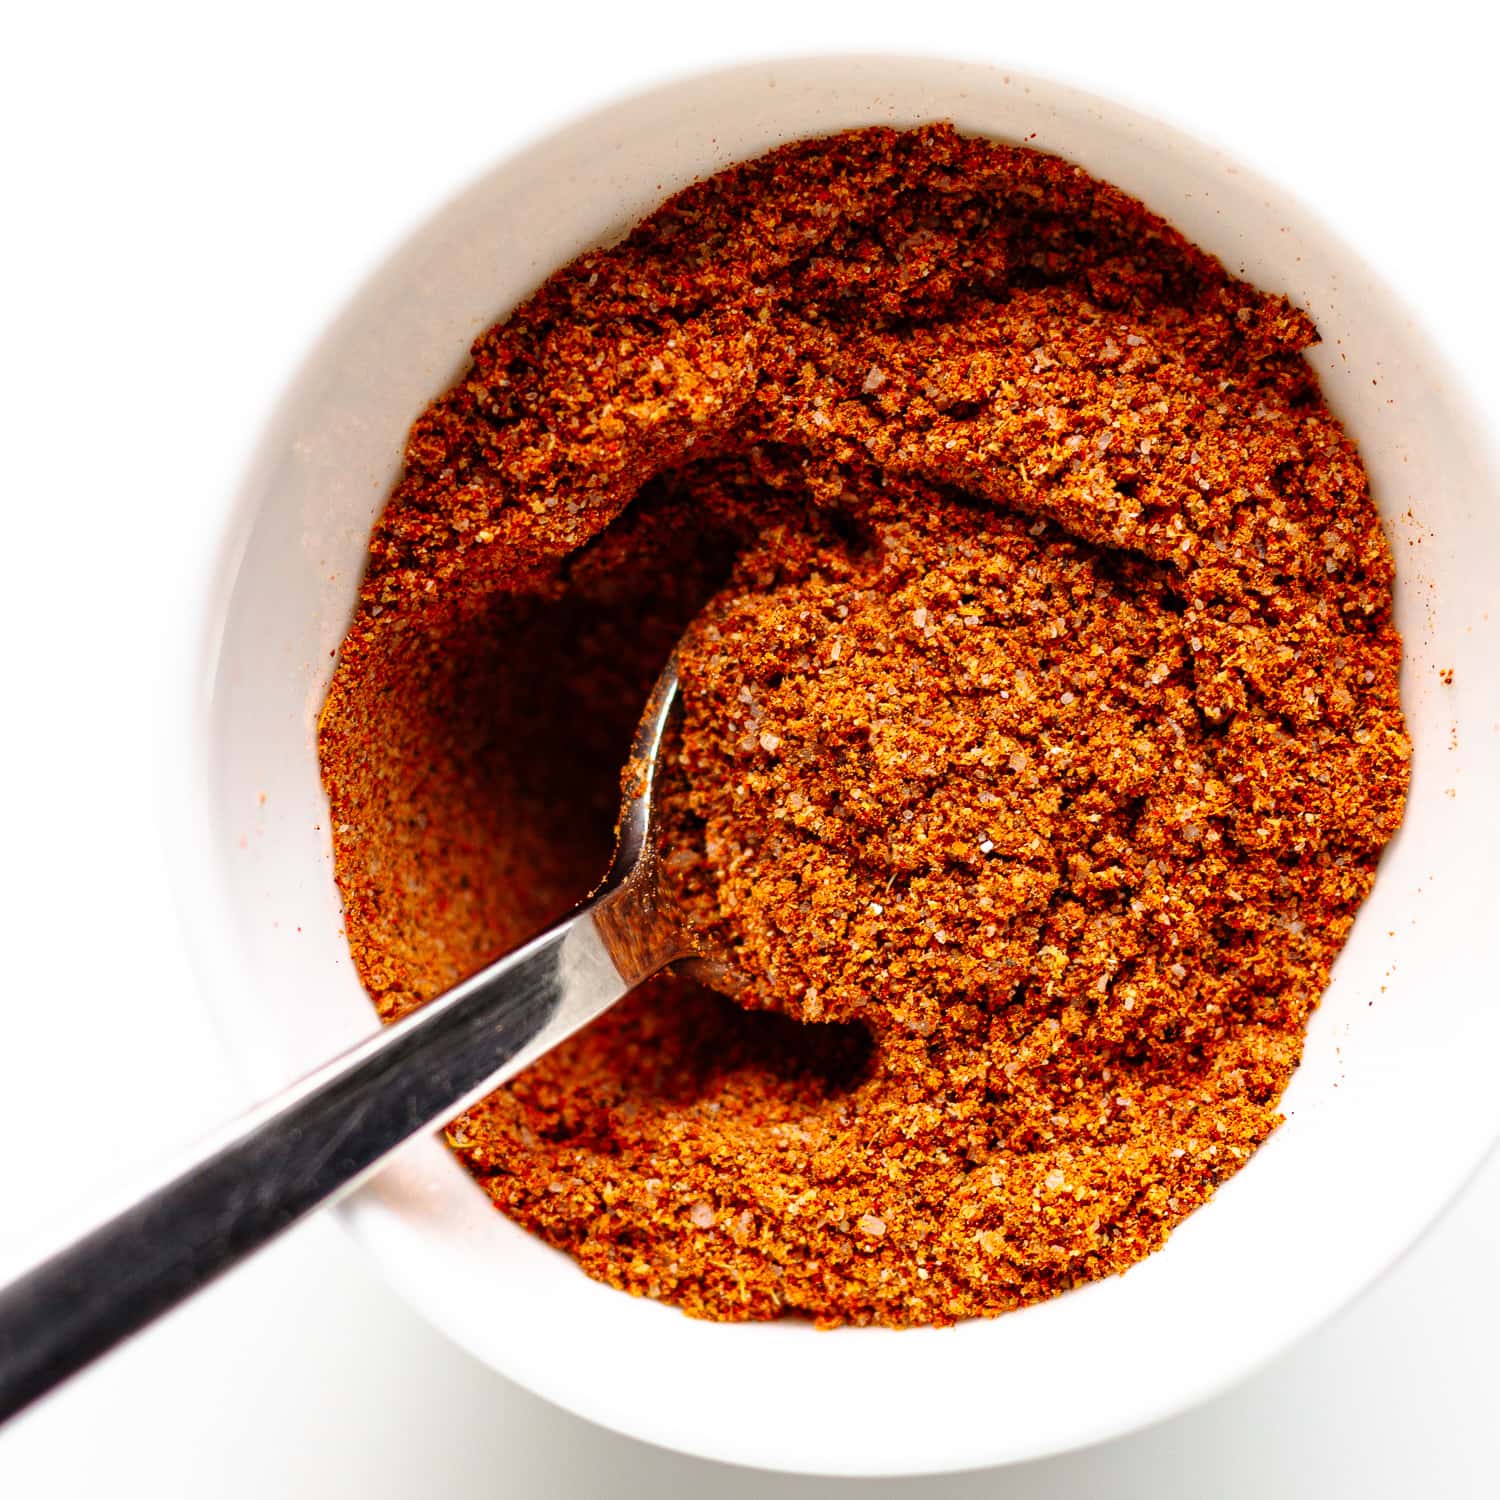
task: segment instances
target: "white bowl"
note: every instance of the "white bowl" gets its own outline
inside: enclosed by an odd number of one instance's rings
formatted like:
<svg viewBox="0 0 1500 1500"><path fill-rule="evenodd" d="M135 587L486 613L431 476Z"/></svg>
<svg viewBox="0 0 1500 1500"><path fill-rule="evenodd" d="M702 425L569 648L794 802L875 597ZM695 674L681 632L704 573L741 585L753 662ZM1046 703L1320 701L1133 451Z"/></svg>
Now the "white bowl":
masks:
<svg viewBox="0 0 1500 1500"><path fill-rule="evenodd" d="M417 230L355 296L307 358L266 430L230 518L221 567L190 630L201 654L181 683L186 770L170 833L185 916L207 991L255 1082L268 1090L372 1030L374 1017L344 948L313 742L314 721L363 566L366 536L395 476L408 423L464 367L468 342L580 249L609 238L687 181L788 139L860 124L951 119L962 129L1055 150L1134 193L1259 286L1286 291L1314 315L1325 339L1312 355L1333 406L1359 440L1398 559L1397 613L1407 646L1402 688L1416 750L1409 811L1311 1028L1305 1060L1286 1098L1287 1125L1162 1251L1128 1274L1000 1319L942 1330L817 1332L805 1324L713 1325L603 1287L501 1216L435 1138L413 1143L343 1209L354 1234L407 1297L458 1342L523 1385L599 1423L675 1449L766 1468L847 1474L931 1472L1019 1460L1091 1443L1175 1412L1245 1375L1355 1296L1430 1224L1500 1132L1497 890L1500 613L1490 579L1500 546L1497 468L1473 413L1399 300L1298 201L1195 140L1123 108L1035 78L931 59L825 59L757 65L678 81L612 105L517 152Z"/></svg>

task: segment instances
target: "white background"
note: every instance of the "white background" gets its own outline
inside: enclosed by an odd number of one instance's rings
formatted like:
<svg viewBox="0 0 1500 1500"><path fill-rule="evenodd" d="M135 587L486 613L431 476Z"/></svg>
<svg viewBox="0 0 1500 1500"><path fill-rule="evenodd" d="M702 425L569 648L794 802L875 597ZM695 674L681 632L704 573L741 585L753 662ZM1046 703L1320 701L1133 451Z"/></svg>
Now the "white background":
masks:
<svg viewBox="0 0 1500 1500"><path fill-rule="evenodd" d="M180 601L203 569L251 438L301 352L358 280L416 220L519 140L602 98L690 66L813 50L917 50L1031 67L1114 95L1207 136L1302 193L1407 294L1489 410L1500 404L1495 268L1497 111L1490 39L1441 5L1404 6L1399 24L1366 7L974 4L610 6L410 3L403 7L39 8L0 25L0 615L6 711L0 743L5 809L0 835L0 1260L40 1228L248 1101L208 1023L184 956L156 831L155 701ZM0 1434L0 1494L13 1500L77 1497L818 1496L854 1493L860 1485L770 1478L657 1453L561 1414L482 1368L417 1321L326 1218L309 1225ZM987 1474L863 1485L872 1496L1493 1496L1500 1493L1495 1431L1500 1405L1500 1162L1494 1158L1455 1209L1373 1294L1243 1387L1173 1422L1083 1454Z"/></svg>

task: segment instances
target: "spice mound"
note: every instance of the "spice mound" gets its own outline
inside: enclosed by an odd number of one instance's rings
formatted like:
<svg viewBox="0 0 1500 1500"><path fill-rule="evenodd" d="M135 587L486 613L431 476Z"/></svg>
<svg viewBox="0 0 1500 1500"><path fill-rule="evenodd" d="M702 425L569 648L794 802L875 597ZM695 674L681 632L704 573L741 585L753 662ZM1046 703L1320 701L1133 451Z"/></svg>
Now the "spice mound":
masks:
<svg viewBox="0 0 1500 1500"><path fill-rule="evenodd" d="M690 924L745 980L733 999L663 975L450 1125L449 1141L502 1210L610 1284L708 1318L925 1325L996 1314L1131 1267L1239 1168L1273 1129L1310 1017L1403 808L1409 755L1398 696L1391 558L1356 450L1326 406L1304 352L1317 335L1304 313L1235 279L1137 202L1062 160L933 126L799 142L687 188L611 248L586 253L475 343L470 371L416 421L327 697L319 743L351 953L383 1018L397 1018L567 910L605 868L621 765L648 686L680 636L683 713L665 766L663 880Z"/></svg>

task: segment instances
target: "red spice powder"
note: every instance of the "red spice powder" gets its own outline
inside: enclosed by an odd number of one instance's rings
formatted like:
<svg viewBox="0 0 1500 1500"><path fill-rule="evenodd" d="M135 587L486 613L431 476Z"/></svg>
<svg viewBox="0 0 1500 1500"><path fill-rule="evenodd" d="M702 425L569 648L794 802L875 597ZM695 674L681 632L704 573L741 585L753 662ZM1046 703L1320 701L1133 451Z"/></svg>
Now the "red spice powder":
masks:
<svg viewBox="0 0 1500 1500"><path fill-rule="evenodd" d="M668 875L688 915L749 980L737 1004L673 975L660 978L451 1125L448 1138L502 1209L610 1283L708 1317L927 1324L996 1313L1126 1268L1154 1248L1271 1132L1313 1008L1403 807L1409 754L1399 706L1390 556L1359 460L1300 352L1317 337L1305 314L1234 279L1135 201L1056 158L932 128L862 131L791 145L679 193L616 246L582 256L476 343L471 371L416 422L325 706L319 743L352 956L383 1017L399 1016L569 908L605 868L620 766L649 683L682 631L684 716L668 770Z"/></svg>

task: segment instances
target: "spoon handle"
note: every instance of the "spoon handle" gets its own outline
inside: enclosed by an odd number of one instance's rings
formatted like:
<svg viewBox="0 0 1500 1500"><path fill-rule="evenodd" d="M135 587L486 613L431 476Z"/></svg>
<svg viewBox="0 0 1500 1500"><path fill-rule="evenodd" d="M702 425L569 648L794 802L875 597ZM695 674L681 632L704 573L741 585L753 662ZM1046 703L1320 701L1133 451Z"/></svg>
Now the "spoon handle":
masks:
<svg viewBox="0 0 1500 1500"><path fill-rule="evenodd" d="M521 948L292 1085L212 1137L180 1168L134 1203L0 1289L0 1422L222 1273L329 1199L355 1185L401 1143L460 1112L608 1006L675 955L668 950L613 957L608 931L619 922L618 889L602 895Z"/></svg>

